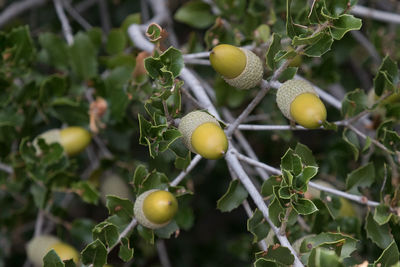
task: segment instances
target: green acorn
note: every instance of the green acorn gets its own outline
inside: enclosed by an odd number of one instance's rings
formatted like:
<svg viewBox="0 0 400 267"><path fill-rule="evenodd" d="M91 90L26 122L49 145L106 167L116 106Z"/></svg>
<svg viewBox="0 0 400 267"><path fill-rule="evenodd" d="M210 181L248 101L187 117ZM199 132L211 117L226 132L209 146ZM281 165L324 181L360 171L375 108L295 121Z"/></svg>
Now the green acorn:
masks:
<svg viewBox="0 0 400 267"><path fill-rule="evenodd" d="M179 130L183 136L183 142L187 148L193 152L198 154L207 159L219 159L226 153L228 146L228 141L224 132L215 118L206 112L200 111L193 111L184 116L179 123Z"/></svg>
<svg viewBox="0 0 400 267"><path fill-rule="evenodd" d="M279 108L284 116L304 127L310 129L319 128L326 119L327 114L326 109L323 103L319 98L313 86L306 81L293 79L287 81L281 85L277 92L276 99Z"/></svg>
<svg viewBox="0 0 400 267"><path fill-rule="evenodd" d="M209 58L212 66L218 73L222 75L225 81L232 86L241 89L248 89L254 87L261 82L263 75L263 67L260 58L248 49L240 48L230 45L222 44L213 48Z"/></svg>
<svg viewBox="0 0 400 267"><path fill-rule="evenodd" d="M176 213L178 209L178 203L174 195L167 191L155 189L153 189L145 192L138 196L135 202L134 207L134 213L138 223L145 227L152 229L157 229L166 226L172 220Z"/></svg>
<svg viewBox="0 0 400 267"><path fill-rule="evenodd" d="M89 132L85 129L81 127L76 126L67 127L62 129L55 129L49 130L41 134L34 139L33 144L38 154L41 152L40 148L38 144L38 139L40 138L44 139L47 144L58 143L64 148L65 153L69 156L73 156L78 154L84 150L89 144L91 140L91 136Z"/></svg>

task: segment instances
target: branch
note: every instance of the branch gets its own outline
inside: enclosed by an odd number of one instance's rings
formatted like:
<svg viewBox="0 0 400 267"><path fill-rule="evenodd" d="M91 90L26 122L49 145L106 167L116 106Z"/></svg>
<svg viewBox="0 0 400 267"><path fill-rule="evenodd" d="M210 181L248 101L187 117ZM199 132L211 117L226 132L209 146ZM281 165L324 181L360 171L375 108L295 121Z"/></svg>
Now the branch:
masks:
<svg viewBox="0 0 400 267"><path fill-rule="evenodd" d="M12 19L22 13L34 7L39 6L44 4L48 1L46 0L23 0L25 1L21 1L15 2L8 6L0 15L0 28L10 21Z"/></svg>
<svg viewBox="0 0 400 267"><path fill-rule="evenodd" d="M66 10L74 20L78 22L86 31L91 29L92 27L87 21L86 19L82 17L76 9L72 7L70 3L67 1L66 1L63 3Z"/></svg>
<svg viewBox="0 0 400 267"><path fill-rule="evenodd" d="M63 33L66 40L69 45L73 45L72 44L74 40L73 39L72 31L69 23L64 11L61 0L53 0L54 5L56 10L57 15L62 25Z"/></svg>
<svg viewBox="0 0 400 267"><path fill-rule="evenodd" d="M379 21L391 23L400 24L400 15L398 14L382 11L362 6L358 5L356 5L349 11L352 13L357 16L365 18L371 18Z"/></svg>
<svg viewBox="0 0 400 267"><path fill-rule="evenodd" d="M14 172L12 167L6 164L0 162L0 171L3 171L11 175Z"/></svg>
<svg viewBox="0 0 400 267"><path fill-rule="evenodd" d="M107 5L107 2L104 0L98 0L99 9L101 21L102 27L104 32L107 33L110 31L111 27L111 23Z"/></svg>
<svg viewBox="0 0 400 267"><path fill-rule="evenodd" d="M169 259L165 243L163 239L159 239L158 241L157 239L156 246L157 250L160 261L162 267L170 267L172 266Z"/></svg>
<svg viewBox="0 0 400 267"><path fill-rule="evenodd" d="M191 161L188 167L179 174L170 184L170 186L177 186L184 178L198 163L203 158L199 155L196 155Z"/></svg>
<svg viewBox="0 0 400 267"><path fill-rule="evenodd" d="M360 196L344 192L341 191L333 188L329 188L310 181L308 184L309 186L319 190L322 191L330 193L334 195L348 199L358 203L372 207L376 207L377 206L381 204L378 202L368 200L368 198L364 196ZM236 155L238 159L255 166L263 168L272 173L276 175L282 175L281 171L278 169L265 164L258 161L254 161L254 160L236 152L234 152Z"/></svg>
<svg viewBox="0 0 400 267"><path fill-rule="evenodd" d="M112 246L107 249L107 253L110 253L113 249L115 247L121 242L122 238L127 237L128 234L134 229L137 224L137 221L134 217L131 222L129 224L123 231L119 236L117 242Z"/></svg>

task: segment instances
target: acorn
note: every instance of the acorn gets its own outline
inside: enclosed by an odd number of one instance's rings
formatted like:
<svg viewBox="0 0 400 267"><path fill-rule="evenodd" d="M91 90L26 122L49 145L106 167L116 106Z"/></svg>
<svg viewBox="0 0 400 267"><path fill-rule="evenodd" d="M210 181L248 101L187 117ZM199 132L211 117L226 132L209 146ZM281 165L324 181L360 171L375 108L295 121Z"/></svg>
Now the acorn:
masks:
<svg viewBox="0 0 400 267"><path fill-rule="evenodd" d="M36 267L43 266L43 259L48 252L53 249L55 251L62 261L72 259L76 265L79 265L79 252L73 247L63 242L55 236L49 235L40 235L35 237L28 242L26 250L29 261Z"/></svg>
<svg viewBox="0 0 400 267"><path fill-rule="evenodd" d="M248 49L240 48L226 44L221 44L214 47L210 54L209 58L212 66L215 70L217 72L222 75L225 81L232 86L241 89L248 89L254 87L261 82L263 75L263 66L260 58Z"/></svg>
<svg viewBox="0 0 400 267"><path fill-rule="evenodd" d="M40 138L44 139L47 144L58 143L64 148L65 153L69 156L73 156L78 154L84 150L89 144L91 140L91 136L89 132L85 129L81 127L75 126L68 127L61 129L55 129L49 130L41 134L34 139L33 143L38 155L41 151L38 143L38 139Z"/></svg>
<svg viewBox="0 0 400 267"><path fill-rule="evenodd" d="M111 173L112 174L106 173L100 179L100 192L101 200L105 205L107 200L106 195L112 195L121 198L133 200L132 199L131 187L119 176L115 174Z"/></svg>
<svg viewBox="0 0 400 267"><path fill-rule="evenodd" d="M281 85L277 92L276 99L279 108L284 116L304 127L310 129L319 128L326 119L327 114L325 106L318 96L315 90L311 84L304 80L299 80L293 79L287 81Z"/></svg>
<svg viewBox="0 0 400 267"><path fill-rule="evenodd" d="M187 148L193 152L198 154L207 159L219 159L225 154L228 148L228 140L218 121L211 115L203 111L193 111L184 116L179 123L179 130L183 136L183 142Z"/></svg>
<svg viewBox="0 0 400 267"><path fill-rule="evenodd" d="M145 227L152 229L156 229L161 228L169 224L175 215L178 209L178 203L174 195L167 191L157 189L153 189L145 192L138 196L135 202L134 207L134 213L138 223Z"/></svg>

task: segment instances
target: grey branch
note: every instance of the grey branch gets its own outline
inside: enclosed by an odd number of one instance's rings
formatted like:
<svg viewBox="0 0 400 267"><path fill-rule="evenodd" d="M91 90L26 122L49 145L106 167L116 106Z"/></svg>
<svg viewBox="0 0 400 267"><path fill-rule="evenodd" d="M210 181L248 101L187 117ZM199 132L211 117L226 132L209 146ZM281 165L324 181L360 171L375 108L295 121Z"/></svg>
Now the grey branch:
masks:
<svg viewBox="0 0 400 267"><path fill-rule="evenodd" d="M72 33L71 27L67 18L65 14L63 6L61 0L53 0L54 5L56 10L57 15L62 25L63 33L66 40L69 45L70 45L73 43L74 39Z"/></svg>
<svg viewBox="0 0 400 267"><path fill-rule="evenodd" d="M382 11L362 6L358 5L355 5L351 10L350 12L355 15L364 18L371 18L379 21L391 23L400 24L400 15L398 14Z"/></svg>
<svg viewBox="0 0 400 267"><path fill-rule="evenodd" d="M21 1L15 2L8 6L0 15L0 28L10 21L10 20L24 12L34 7L36 7L44 4L48 1L46 0L23 0L25 1Z"/></svg>

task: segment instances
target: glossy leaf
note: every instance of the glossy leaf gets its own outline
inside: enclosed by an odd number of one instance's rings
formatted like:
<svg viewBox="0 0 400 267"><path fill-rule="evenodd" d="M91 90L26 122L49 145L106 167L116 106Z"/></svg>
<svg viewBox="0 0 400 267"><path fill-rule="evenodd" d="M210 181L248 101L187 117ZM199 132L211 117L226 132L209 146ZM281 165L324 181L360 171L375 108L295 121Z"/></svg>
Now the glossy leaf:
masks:
<svg viewBox="0 0 400 267"><path fill-rule="evenodd" d="M240 184L239 180L234 180L230 182L229 187L227 191L217 202L217 208L223 212L229 212L241 205L243 201L247 198L248 194L248 193L244 187Z"/></svg>
<svg viewBox="0 0 400 267"><path fill-rule="evenodd" d="M103 243L99 240L98 239L86 246L86 247L82 252L82 263L87 265L92 264L95 266L102 266L107 263L107 250Z"/></svg>
<svg viewBox="0 0 400 267"><path fill-rule="evenodd" d="M359 187L369 187L375 180L375 171L374 164L371 162L355 170L348 175L346 181L346 189L349 190Z"/></svg>
<svg viewBox="0 0 400 267"><path fill-rule="evenodd" d="M367 237L371 239L376 245L383 249L387 248L393 240L393 238L390 232L390 229L388 224L380 225L373 219L373 215L369 212L368 213L366 219L365 229L367 233Z"/></svg>
<svg viewBox="0 0 400 267"><path fill-rule="evenodd" d="M257 209L253 213L252 217L247 220L247 230L253 234L253 243L256 243L262 240L268 235L270 228L269 224L268 223L265 219L262 213L262 212Z"/></svg>
<svg viewBox="0 0 400 267"><path fill-rule="evenodd" d="M134 251L134 249L130 247L130 243L128 238L125 237L121 239L121 244L119 248L119 252L118 254L119 258L126 262L130 261L133 257Z"/></svg>

